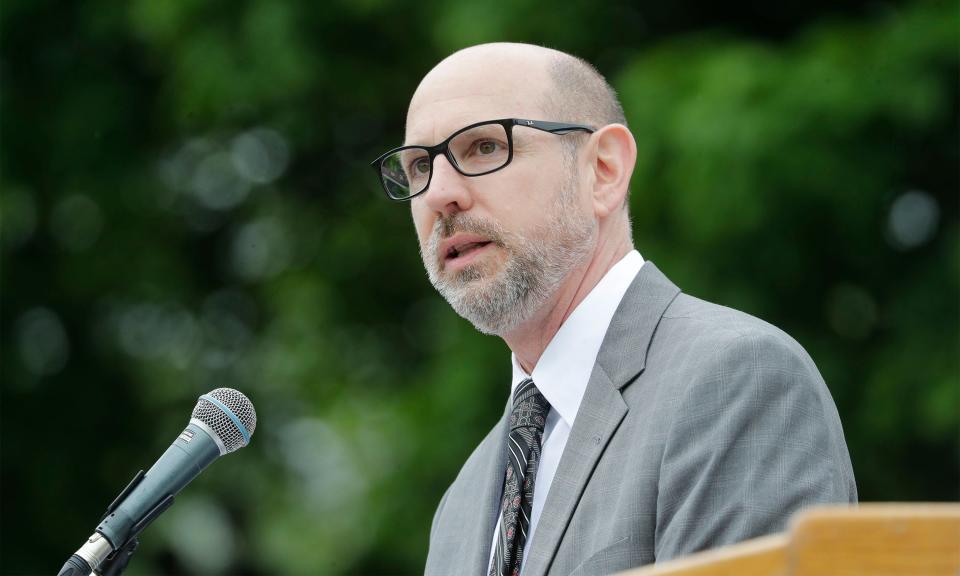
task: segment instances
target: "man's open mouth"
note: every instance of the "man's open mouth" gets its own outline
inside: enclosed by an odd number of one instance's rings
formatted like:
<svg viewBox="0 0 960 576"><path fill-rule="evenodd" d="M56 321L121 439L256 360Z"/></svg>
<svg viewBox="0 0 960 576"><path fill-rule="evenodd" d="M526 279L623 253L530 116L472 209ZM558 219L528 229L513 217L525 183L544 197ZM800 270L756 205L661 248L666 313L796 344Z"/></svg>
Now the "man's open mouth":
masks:
<svg viewBox="0 0 960 576"><path fill-rule="evenodd" d="M480 242L467 242L455 245L450 247L446 255L447 260L454 259L486 246L492 242L489 241L484 241Z"/></svg>

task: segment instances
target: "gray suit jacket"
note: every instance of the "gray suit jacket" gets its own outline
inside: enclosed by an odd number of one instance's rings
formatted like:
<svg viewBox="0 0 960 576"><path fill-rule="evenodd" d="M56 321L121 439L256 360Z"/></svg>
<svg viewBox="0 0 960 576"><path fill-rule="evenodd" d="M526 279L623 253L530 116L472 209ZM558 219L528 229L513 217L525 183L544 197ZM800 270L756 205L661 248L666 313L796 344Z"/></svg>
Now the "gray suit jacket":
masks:
<svg viewBox="0 0 960 576"><path fill-rule="evenodd" d="M531 543L522 576L564 575L593 576L618 571L783 530L791 513L815 503L856 503L856 485L837 410L822 377L802 347L781 330L749 315L686 296L648 260L630 286L609 326ZM429 575L486 575L506 460L505 441L508 406L503 417L477 447L441 500L433 522L425 572Z"/></svg>

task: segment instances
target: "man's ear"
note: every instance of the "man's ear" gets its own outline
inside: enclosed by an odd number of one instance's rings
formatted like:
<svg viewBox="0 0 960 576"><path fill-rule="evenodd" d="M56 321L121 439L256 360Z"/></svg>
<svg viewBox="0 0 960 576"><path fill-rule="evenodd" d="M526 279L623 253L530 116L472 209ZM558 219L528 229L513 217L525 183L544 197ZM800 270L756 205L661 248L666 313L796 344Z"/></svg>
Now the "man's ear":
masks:
<svg viewBox="0 0 960 576"><path fill-rule="evenodd" d="M610 124L599 129L593 135L595 155L593 166L595 174L593 193L594 210L598 217L603 218L621 208L625 200L635 164L637 152L635 140L627 127L621 124Z"/></svg>

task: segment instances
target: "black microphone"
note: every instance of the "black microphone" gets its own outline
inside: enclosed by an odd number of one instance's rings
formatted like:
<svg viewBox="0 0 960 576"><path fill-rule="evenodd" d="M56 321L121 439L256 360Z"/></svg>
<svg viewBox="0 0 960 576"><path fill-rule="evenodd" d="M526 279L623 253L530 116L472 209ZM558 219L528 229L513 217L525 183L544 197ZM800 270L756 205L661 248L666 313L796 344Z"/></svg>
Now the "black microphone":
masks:
<svg viewBox="0 0 960 576"><path fill-rule="evenodd" d="M114 551L133 548L128 547L141 531L173 503L174 496L218 457L234 451L248 444L257 424L256 412L248 398L239 391L228 388L219 388L200 396L188 425L161 457L145 474L141 470L108 508L96 531L66 563L57 576L88 576L108 560L113 560Z"/></svg>

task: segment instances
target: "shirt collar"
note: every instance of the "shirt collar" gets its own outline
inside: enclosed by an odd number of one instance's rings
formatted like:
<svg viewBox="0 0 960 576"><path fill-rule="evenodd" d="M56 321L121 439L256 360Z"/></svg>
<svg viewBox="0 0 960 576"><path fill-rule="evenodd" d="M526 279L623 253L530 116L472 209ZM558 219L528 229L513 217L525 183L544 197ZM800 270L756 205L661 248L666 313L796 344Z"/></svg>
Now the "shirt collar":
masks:
<svg viewBox="0 0 960 576"><path fill-rule="evenodd" d="M511 355L513 369L511 392L526 378L531 377L540 391L568 426L572 427L607 329L620 302L644 262L638 251L633 250L612 267L563 323L544 351L530 376L520 365L515 355Z"/></svg>

